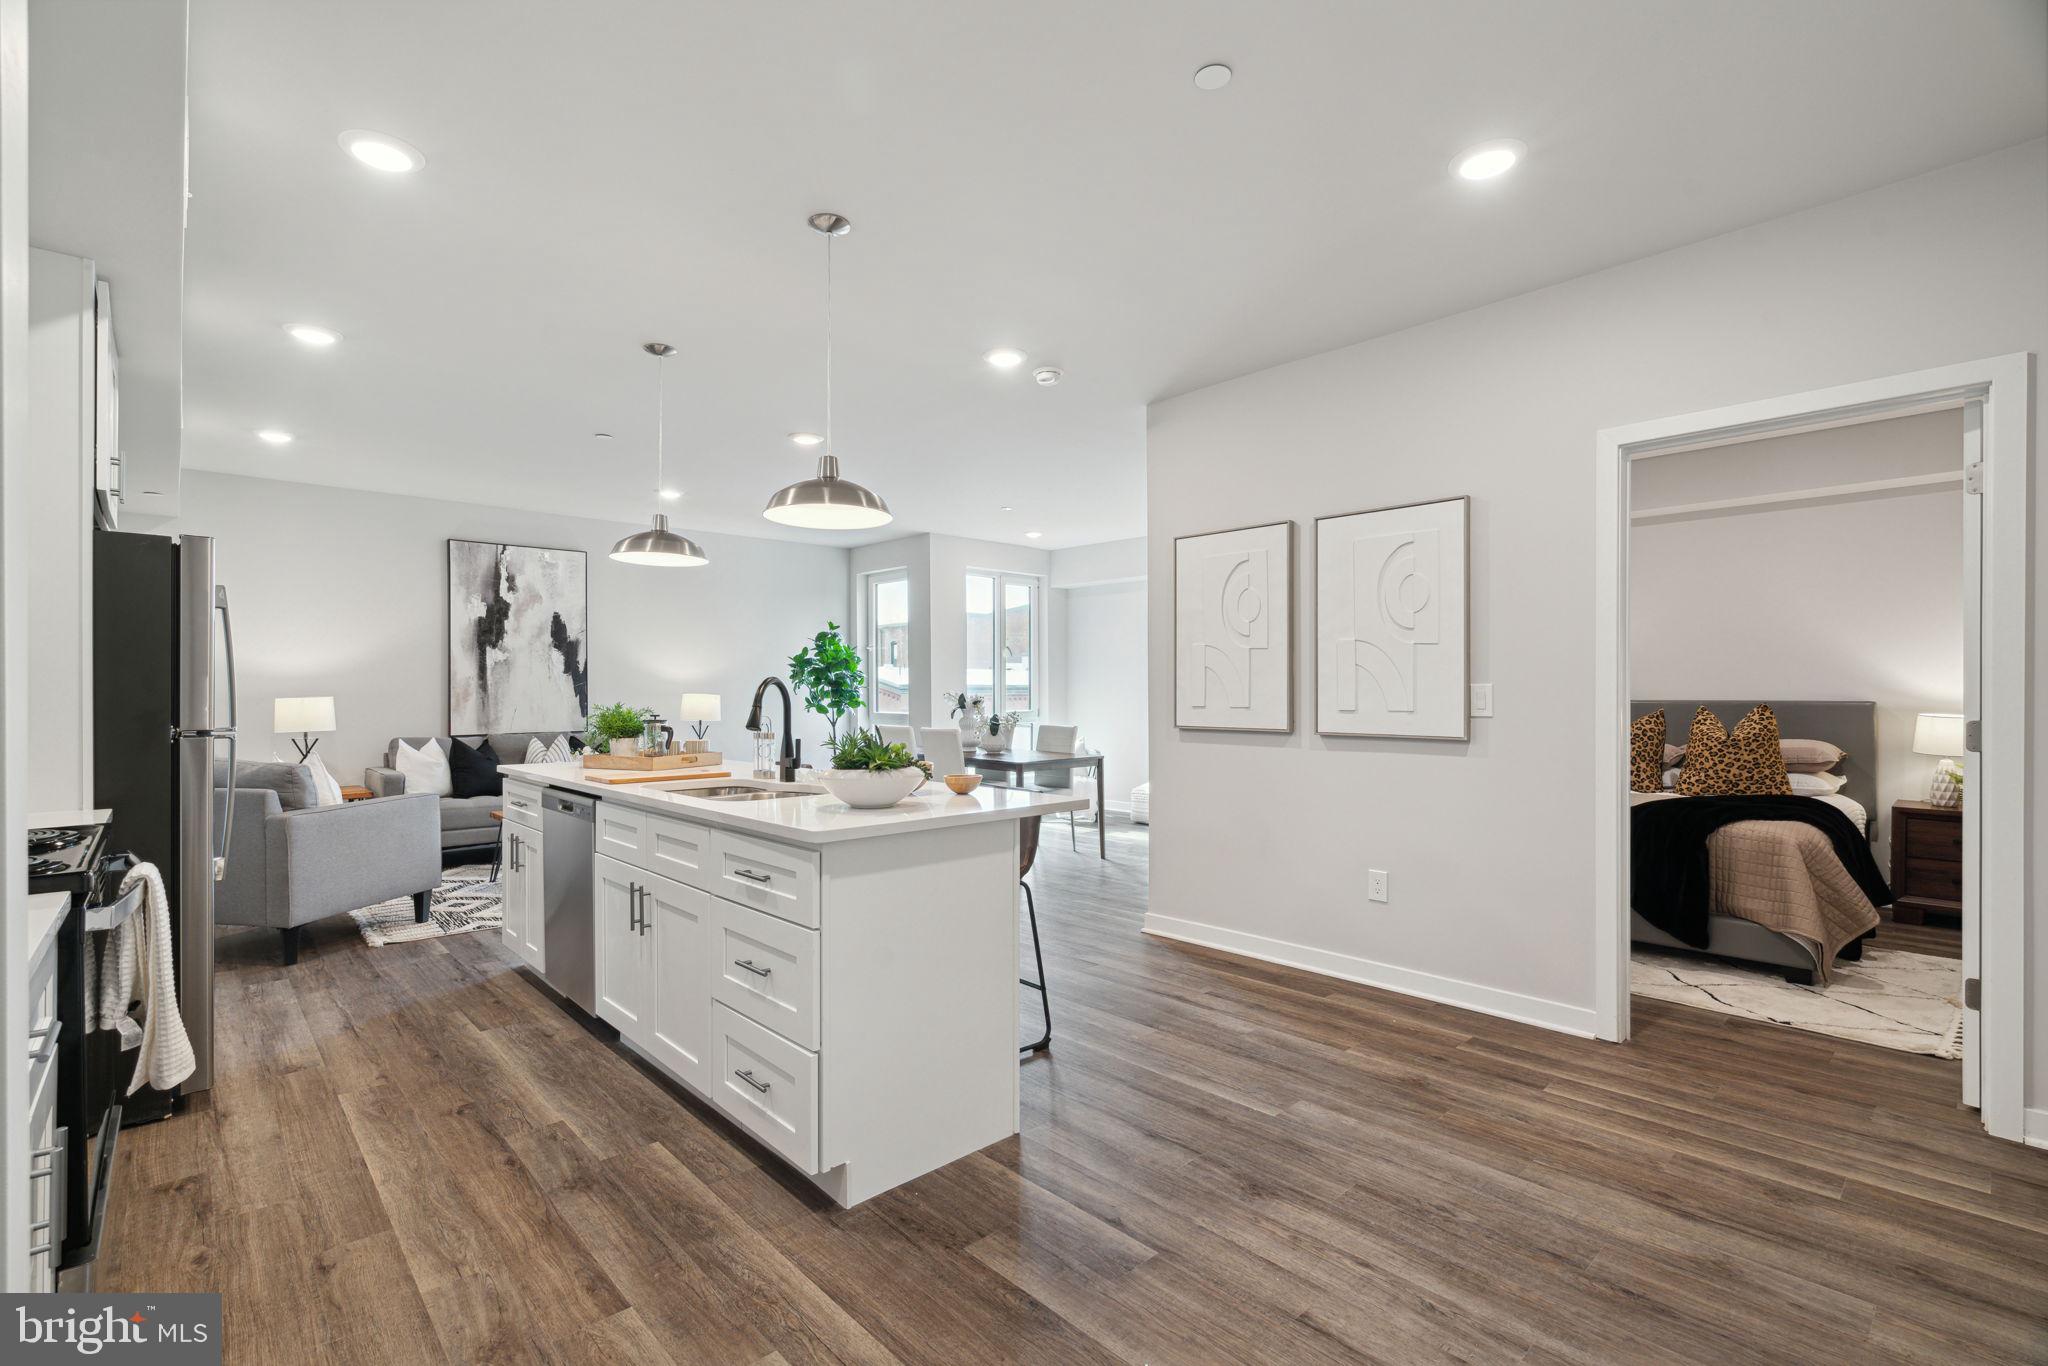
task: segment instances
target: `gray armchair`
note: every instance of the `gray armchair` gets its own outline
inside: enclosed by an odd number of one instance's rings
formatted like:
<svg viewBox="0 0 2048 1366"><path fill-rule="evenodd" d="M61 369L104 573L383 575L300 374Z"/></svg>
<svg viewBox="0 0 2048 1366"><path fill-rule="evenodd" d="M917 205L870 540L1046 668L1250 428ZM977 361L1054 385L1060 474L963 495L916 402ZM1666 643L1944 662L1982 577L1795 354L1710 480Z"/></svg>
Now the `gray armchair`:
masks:
<svg viewBox="0 0 2048 1366"><path fill-rule="evenodd" d="M297 765L252 764L238 767L231 844L224 876L216 888L216 923L279 928L284 965L296 962L301 927L306 923L403 896L414 898L416 920L424 922L442 870L440 824L436 798L429 794L394 796L325 807L311 806L311 777ZM216 820L226 814L225 773L216 771Z"/></svg>

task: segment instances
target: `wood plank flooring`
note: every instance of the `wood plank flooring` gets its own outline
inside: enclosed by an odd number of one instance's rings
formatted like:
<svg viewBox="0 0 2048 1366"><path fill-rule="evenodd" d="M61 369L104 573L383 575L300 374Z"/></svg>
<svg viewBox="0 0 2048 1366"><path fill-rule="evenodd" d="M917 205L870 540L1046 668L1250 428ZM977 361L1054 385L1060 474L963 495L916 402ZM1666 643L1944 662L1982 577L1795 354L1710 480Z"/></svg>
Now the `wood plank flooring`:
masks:
<svg viewBox="0 0 2048 1366"><path fill-rule="evenodd" d="M124 1135L102 1288L222 1291L229 1362L930 1363L2048 1361L2048 1154L1989 1140L1957 1105L1955 1065L1640 1000L1629 1047L1580 1041L1385 993L1142 937L1145 834L1118 822L1105 865L1049 827L1035 882L1054 996L1054 1053L1023 1063L1024 1134L850 1211L837 1211L706 1108L685 1101L550 1001L485 935L366 950L345 919L320 925L296 968L275 965L275 934L222 936L217 1088L192 1112Z"/></svg>
<svg viewBox="0 0 2048 1366"><path fill-rule="evenodd" d="M1890 910L1880 910L1881 922L1873 944L1892 949L1950 959L1960 959L1962 955L1962 936L1960 928L1953 925L1933 923L1919 925L1903 924L1892 921Z"/></svg>

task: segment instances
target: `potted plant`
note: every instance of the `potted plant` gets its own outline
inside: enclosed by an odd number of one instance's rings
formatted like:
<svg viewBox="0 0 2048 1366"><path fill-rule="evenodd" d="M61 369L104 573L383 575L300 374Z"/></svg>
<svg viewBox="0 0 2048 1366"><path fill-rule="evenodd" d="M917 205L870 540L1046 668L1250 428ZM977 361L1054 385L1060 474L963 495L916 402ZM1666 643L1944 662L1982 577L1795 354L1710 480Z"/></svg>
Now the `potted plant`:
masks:
<svg viewBox="0 0 2048 1366"><path fill-rule="evenodd" d="M832 755L832 767L819 773L818 780L835 799L857 809L874 809L892 806L918 790L928 778L928 769L911 755L904 745L883 740L878 733L856 728L845 737L828 741L827 747Z"/></svg>
<svg viewBox="0 0 2048 1366"><path fill-rule="evenodd" d="M791 683L802 693L806 709L826 717L832 741L837 741L837 721L860 706L864 679L857 652L839 634L837 624L828 621L827 628L816 635L809 644L790 658Z"/></svg>
<svg viewBox="0 0 2048 1366"><path fill-rule="evenodd" d="M1002 753L1010 747L1020 713L1013 711L1004 713L998 713L987 718L985 729L980 745L981 751L991 754Z"/></svg>
<svg viewBox="0 0 2048 1366"><path fill-rule="evenodd" d="M962 691L944 694L951 707L951 716L956 719L963 748L975 745L986 723L987 718L984 698Z"/></svg>
<svg viewBox="0 0 2048 1366"><path fill-rule="evenodd" d="M623 703L615 703L595 709L586 719L585 728L586 748L601 753L631 754L635 751L647 720L655 715L651 710L633 707Z"/></svg>

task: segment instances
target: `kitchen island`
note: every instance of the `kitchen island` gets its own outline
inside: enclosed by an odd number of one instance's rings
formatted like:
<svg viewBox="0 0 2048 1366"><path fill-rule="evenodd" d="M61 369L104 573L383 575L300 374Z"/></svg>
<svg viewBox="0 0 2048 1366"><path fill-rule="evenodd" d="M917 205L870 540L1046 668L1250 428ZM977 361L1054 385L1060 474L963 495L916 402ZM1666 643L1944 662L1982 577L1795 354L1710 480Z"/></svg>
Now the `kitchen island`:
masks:
<svg viewBox="0 0 2048 1366"><path fill-rule="evenodd" d="M579 764L504 765L506 945L570 999L582 944L594 950L593 1014L618 1028L622 1042L801 1171L840 1204L850 1206L1018 1132L1019 820L1087 807L1072 795L986 787L959 797L935 782L893 808L852 810L813 785L725 779L617 785L587 780Z"/></svg>

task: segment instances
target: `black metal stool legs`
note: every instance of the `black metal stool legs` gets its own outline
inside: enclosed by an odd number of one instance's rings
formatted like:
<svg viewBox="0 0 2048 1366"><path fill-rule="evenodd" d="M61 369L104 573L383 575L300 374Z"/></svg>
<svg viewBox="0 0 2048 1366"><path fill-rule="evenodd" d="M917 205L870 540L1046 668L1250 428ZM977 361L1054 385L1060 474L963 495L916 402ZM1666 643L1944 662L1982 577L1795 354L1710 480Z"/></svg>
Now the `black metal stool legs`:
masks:
<svg viewBox="0 0 2048 1366"><path fill-rule="evenodd" d="M1035 912L1035 902L1030 886L1020 879L1019 884L1025 895L1034 953L1039 980L1035 981L1020 978L1020 985L1037 990L1041 997L1045 1023L1044 1034L1033 1043L1021 1046L1020 1053L1025 1054L1049 1050L1052 1034L1049 995L1046 984L1046 976Z"/></svg>

